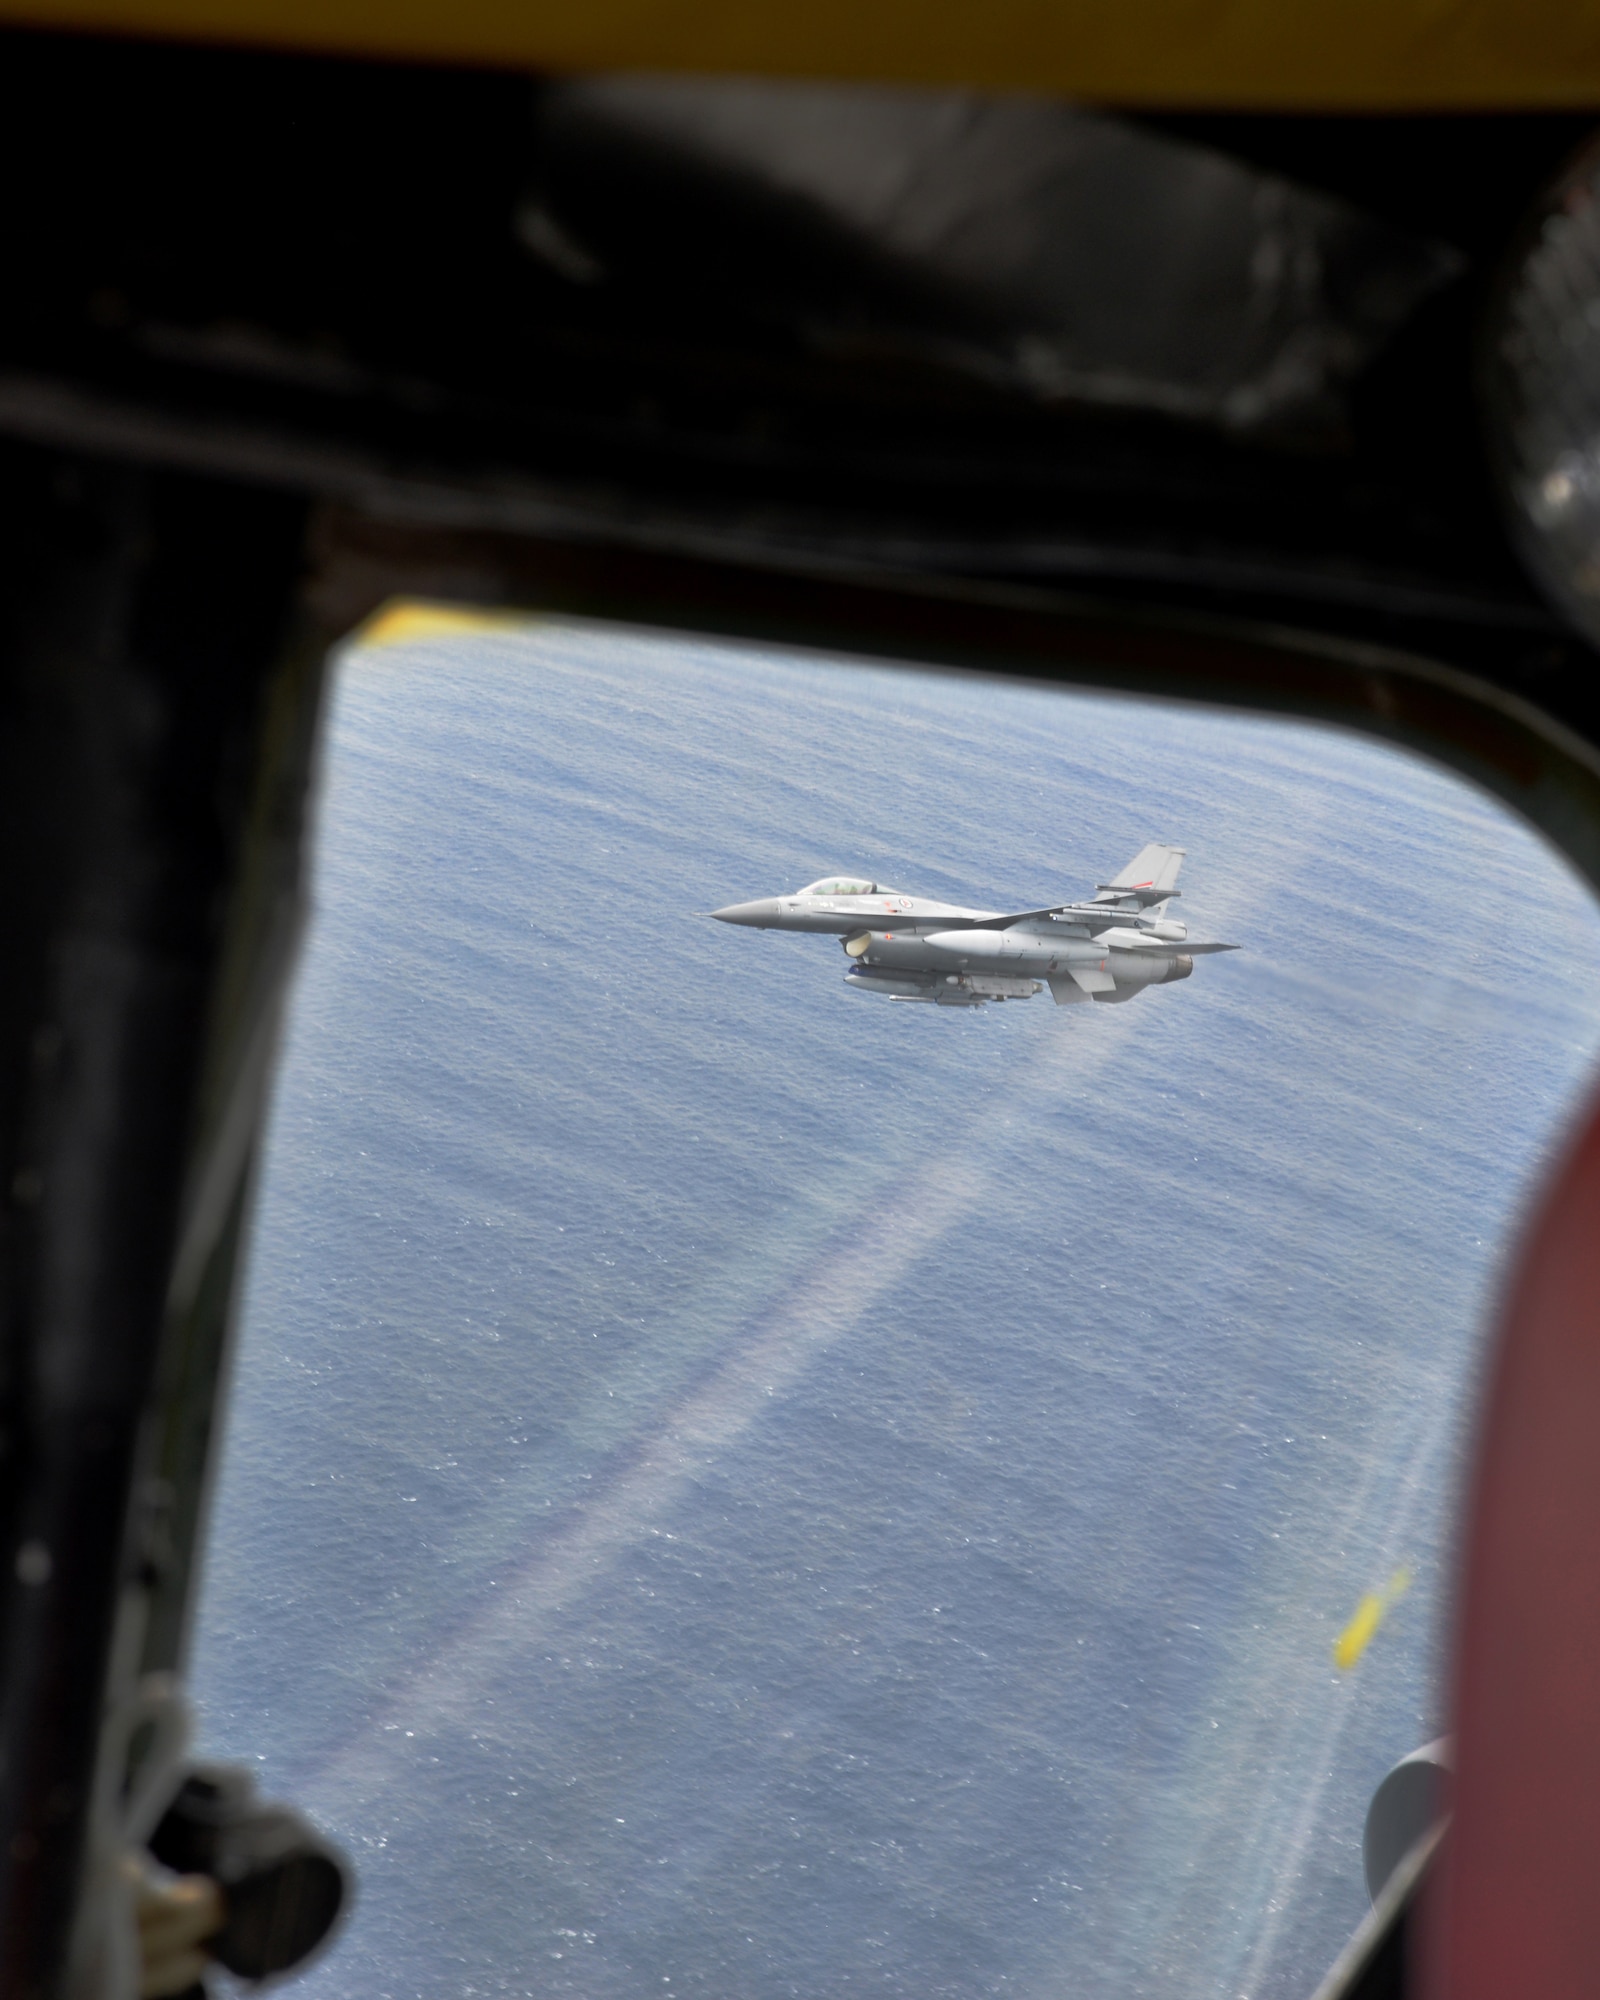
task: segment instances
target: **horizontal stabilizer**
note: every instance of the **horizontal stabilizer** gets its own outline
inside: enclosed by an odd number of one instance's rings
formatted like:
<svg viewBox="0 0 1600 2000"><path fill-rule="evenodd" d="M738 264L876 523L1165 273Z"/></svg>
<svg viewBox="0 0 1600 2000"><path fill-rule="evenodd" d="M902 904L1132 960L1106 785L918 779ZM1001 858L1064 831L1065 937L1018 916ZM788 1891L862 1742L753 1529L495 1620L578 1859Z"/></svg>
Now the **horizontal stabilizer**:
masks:
<svg viewBox="0 0 1600 2000"><path fill-rule="evenodd" d="M1098 945L1112 950L1129 952L1136 951L1150 956L1167 957L1202 955L1234 950L1240 948L1230 943L1182 940L1177 941L1158 939L1147 934L1133 931L1114 931L1101 934L1096 941Z"/></svg>

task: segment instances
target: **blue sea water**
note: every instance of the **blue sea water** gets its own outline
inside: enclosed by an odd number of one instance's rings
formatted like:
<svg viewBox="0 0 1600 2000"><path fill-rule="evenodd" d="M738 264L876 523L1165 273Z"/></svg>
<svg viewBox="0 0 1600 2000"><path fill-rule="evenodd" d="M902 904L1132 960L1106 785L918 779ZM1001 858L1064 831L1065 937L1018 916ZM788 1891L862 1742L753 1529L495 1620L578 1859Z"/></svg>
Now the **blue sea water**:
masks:
<svg viewBox="0 0 1600 2000"><path fill-rule="evenodd" d="M1438 1654L1450 1526L1482 1337L1514 1227L1600 1048L1600 912L1569 872L1500 808L1420 761L1304 727L551 623L349 651L329 715L314 902L269 1129L193 1672L207 1749L248 1759L349 1846L362 1884L353 1921L302 1986L315 2000L520 1995L778 2000L780 1996L1306 1996L1365 1909L1358 1844L1367 1797L1388 1764L1439 1729ZM1027 908L1080 893L1154 837L1188 847L1181 915L1245 948L1124 1006L897 1007L847 990L835 942L721 928L696 913L844 869L961 902ZM1360 1598L1404 1567L1413 1579L1355 1670L1339 1675L1330 1649Z"/></svg>

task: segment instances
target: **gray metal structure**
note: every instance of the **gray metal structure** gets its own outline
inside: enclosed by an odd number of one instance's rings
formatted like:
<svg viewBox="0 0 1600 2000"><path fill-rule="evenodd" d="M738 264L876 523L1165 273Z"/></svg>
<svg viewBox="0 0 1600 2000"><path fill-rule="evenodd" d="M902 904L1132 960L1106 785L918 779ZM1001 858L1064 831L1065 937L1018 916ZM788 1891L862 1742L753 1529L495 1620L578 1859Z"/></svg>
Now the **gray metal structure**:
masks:
<svg viewBox="0 0 1600 2000"><path fill-rule="evenodd" d="M722 923L836 935L853 963L845 984L896 1001L967 1007L1033 997L1046 985L1058 1004L1126 1001L1147 987L1190 977L1195 956L1236 949L1231 944L1189 941L1186 926L1166 916L1186 850L1150 842L1111 881L1097 885L1093 900L1010 913L975 910L902 893L864 876L827 876L790 895L730 905L710 914Z"/></svg>

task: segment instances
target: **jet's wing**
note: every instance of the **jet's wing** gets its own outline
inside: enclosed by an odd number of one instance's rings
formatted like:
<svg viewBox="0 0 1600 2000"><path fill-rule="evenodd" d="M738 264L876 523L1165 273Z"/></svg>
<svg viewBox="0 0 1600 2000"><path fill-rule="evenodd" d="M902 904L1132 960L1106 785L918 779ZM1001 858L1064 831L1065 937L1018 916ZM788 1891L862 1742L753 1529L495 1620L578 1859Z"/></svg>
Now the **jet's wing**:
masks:
<svg viewBox="0 0 1600 2000"><path fill-rule="evenodd" d="M1098 933L1095 943L1110 950L1139 952L1143 954L1170 957L1204 955L1239 949L1233 944L1190 939L1172 940L1158 938L1147 932L1114 929Z"/></svg>
<svg viewBox="0 0 1600 2000"><path fill-rule="evenodd" d="M1187 850L1162 843L1147 843L1133 860L1110 882L1098 884L1095 903L1110 906L1107 916L1114 916L1117 905L1126 910L1143 909L1177 895L1175 884ZM1088 914L1091 906L1060 903L1051 906L1002 914L974 913L950 920L948 929L976 928L1002 929L1071 912Z"/></svg>

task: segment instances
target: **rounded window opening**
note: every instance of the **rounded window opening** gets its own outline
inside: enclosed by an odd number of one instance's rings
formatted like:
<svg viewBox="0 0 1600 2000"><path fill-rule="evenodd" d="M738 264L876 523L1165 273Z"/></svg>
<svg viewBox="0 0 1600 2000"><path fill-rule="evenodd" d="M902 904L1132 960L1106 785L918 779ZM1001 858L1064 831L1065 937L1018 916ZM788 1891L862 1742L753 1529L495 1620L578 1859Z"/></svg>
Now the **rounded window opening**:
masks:
<svg viewBox="0 0 1600 2000"><path fill-rule="evenodd" d="M248 1754L360 1858L361 1899L306 1992L770 1995L1122 1993L1294 2000L1314 1990L1368 1905L1361 1844L1368 1800L1394 1762L1440 1734L1436 1636L1483 1324L1517 1220L1600 1052L1600 911L1578 880L1499 805L1415 758L1316 728L545 621L348 649L331 700L314 898L263 1169L194 1675L209 1752ZM847 897L895 880L936 937L966 913L1009 912L1019 956L952 968L928 1005L914 953L862 967L832 931L716 925L700 913L734 897L773 897L820 851L861 857L805 893ZM1093 951L1096 887L1151 842L1183 853L1181 941L1120 915L1122 942ZM1175 972L1108 1006L1134 954Z"/></svg>

